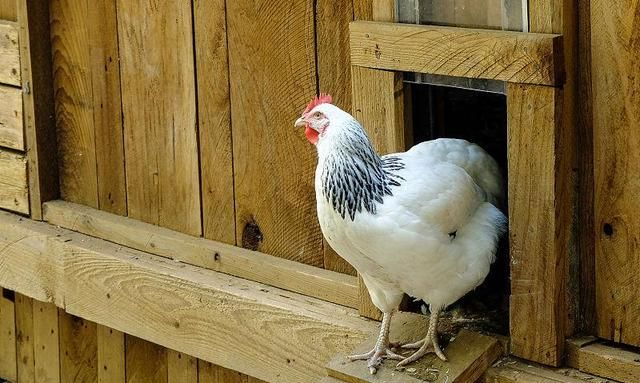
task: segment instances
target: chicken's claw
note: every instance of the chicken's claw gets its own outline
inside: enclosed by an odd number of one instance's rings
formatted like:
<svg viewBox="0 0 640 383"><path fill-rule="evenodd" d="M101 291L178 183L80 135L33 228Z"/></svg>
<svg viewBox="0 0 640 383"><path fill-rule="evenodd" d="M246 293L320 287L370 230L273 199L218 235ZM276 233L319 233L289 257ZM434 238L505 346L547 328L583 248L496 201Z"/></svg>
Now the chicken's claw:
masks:
<svg viewBox="0 0 640 383"><path fill-rule="evenodd" d="M383 348L377 349L375 348L370 351L366 353L347 356L350 361L361 360L367 360L367 366L371 374L375 374L383 359L402 360L406 358L401 355L395 353L388 348Z"/></svg>

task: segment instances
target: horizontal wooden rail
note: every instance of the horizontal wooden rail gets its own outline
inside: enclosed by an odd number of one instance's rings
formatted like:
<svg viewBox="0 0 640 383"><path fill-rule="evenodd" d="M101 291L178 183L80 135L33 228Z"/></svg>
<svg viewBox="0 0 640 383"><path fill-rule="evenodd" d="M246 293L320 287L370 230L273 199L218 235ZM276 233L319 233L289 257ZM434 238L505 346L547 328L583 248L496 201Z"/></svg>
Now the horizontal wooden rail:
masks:
<svg viewBox="0 0 640 383"><path fill-rule="evenodd" d="M386 70L416 72L459 77L499 80L508 82L558 86L562 85L564 75L563 70L562 39L561 35L484 30L461 28L360 21L354 21L350 26L351 61L353 65Z"/></svg>
<svg viewBox="0 0 640 383"><path fill-rule="evenodd" d="M8 85L21 86L20 56L18 40L18 23L2 20L0 23L0 83Z"/></svg>
<svg viewBox="0 0 640 383"><path fill-rule="evenodd" d="M153 254L251 280L357 309L359 303L358 292L358 283L356 277L327 270L210 240L194 237L154 225L108 213L84 206L63 201L52 201L44 204L44 219L49 223Z"/></svg>
<svg viewBox="0 0 640 383"><path fill-rule="evenodd" d="M377 323L360 317L355 310L298 294L160 257L8 213L0 212L0 286L41 301L51 302L69 313L231 369L271 382L313 382L326 375L325 366L335 354L349 352L374 332Z"/></svg>
<svg viewBox="0 0 640 383"><path fill-rule="evenodd" d="M568 340L566 345L567 355L567 365L584 372L625 383L631 383L640 382L640 354L631 351L605 345L595 337L588 337L587 338L573 339Z"/></svg>

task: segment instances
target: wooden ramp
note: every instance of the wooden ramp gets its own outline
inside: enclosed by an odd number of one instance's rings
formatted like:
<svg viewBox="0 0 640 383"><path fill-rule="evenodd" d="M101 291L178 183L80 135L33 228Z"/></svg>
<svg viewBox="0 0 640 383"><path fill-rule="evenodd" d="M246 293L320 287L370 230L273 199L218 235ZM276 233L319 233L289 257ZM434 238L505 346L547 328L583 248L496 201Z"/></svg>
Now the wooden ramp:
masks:
<svg viewBox="0 0 640 383"><path fill-rule="evenodd" d="M385 361L382 366L375 375L369 374L365 361L349 362L344 355L338 355L328 364L327 369L329 377L325 382L367 383L371 382L398 383L438 382L457 383L474 382L503 354L502 346L496 338L467 330L463 330L443 349L450 361L444 363L434 355L428 355L418 361L400 369L395 368L397 361ZM423 338L427 329L428 319L422 316L414 314L401 313L392 320L391 329L391 338L393 342L400 342L404 343ZM371 336L352 353L363 353L373 348L378 334ZM410 355L411 350L407 350L405 354Z"/></svg>

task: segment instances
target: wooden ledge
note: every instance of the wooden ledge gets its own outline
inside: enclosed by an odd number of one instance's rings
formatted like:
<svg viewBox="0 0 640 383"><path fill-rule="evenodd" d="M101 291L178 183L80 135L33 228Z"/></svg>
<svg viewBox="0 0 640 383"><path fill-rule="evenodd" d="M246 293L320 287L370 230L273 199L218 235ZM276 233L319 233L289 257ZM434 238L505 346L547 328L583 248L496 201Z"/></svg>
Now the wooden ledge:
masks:
<svg viewBox="0 0 640 383"><path fill-rule="evenodd" d="M139 251L0 211L0 285L37 300L51 302L72 314L225 367L271 382L313 382L326 376L325 366L334 355L347 353L376 331L377 323L359 317L355 310L316 299Z"/></svg>
<svg viewBox="0 0 640 383"><path fill-rule="evenodd" d="M562 36L558 35L433 26L360 21L350 23L351 61L353 65L385 70L415 72L469 78L490 79L510 82L556 86L561 86L564 80L564 69L562 49Z"/></svg>
<svg viewBox="0 0 640 383"><path fill-rule="evenodd" d="M614 383L609 380L599 378L592 375L586 374L574 369L568 368L556 368L527 363L517 359L508 357L501 360L494 364L477 383Z"/></svg>
<svg viewBox="0 0 640 383"><path fill-rule="evenodd" d="M606 345L602 343L599 339L592 337L569 339L566 344L567 356L567 365L584 372L615 380L624 383L635 383L640 382L640 353Z"/></svg>
<svg viewBox="0 0 640 383"><path fill-rule="evenodd" d="M83 206L63 201L51 201L44 204L44 220L55 225L153 254L277 287L357 309L359 302L357 277L319 268L210 240L191 236L161 227Z"/></svg>
<svg viewBox="0 0 640 383"><path fill-rule="evenodd" d="M504 353L499 341L495 338L466 330L462 330L444 350L450 361L444 362L432 354L425 357L401 370L395 368L396 361L384 361L383 365L375 375L370 375L366 366L366 361L347 362L344 354L339 354L328 364L327 369L329 376L340 381L352 383L367 383L372 382L401 383L438 382L459 383L474 382ZM392 319L390 336L393 342L407 343L422 339L426 334L428 319L422 315L407 313L397 313ZM352 352L363 353L372 349L377 339L376 333ZM413 351L408 351L404 353L408 355Z"/></svg>

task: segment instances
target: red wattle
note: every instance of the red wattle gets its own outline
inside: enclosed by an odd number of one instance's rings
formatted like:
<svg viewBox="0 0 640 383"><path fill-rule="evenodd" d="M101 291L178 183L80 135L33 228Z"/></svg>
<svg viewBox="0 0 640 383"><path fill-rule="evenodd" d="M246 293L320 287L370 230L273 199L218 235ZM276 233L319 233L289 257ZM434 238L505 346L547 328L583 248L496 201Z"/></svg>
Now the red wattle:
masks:
<svg viewBox="0 0 640 383"><path fill-rule="evenodd" d="M305 130L305 135L308 141L313 144L316 145L319 139L319 133L315 130L309 127L306 127Z"/></svg>

